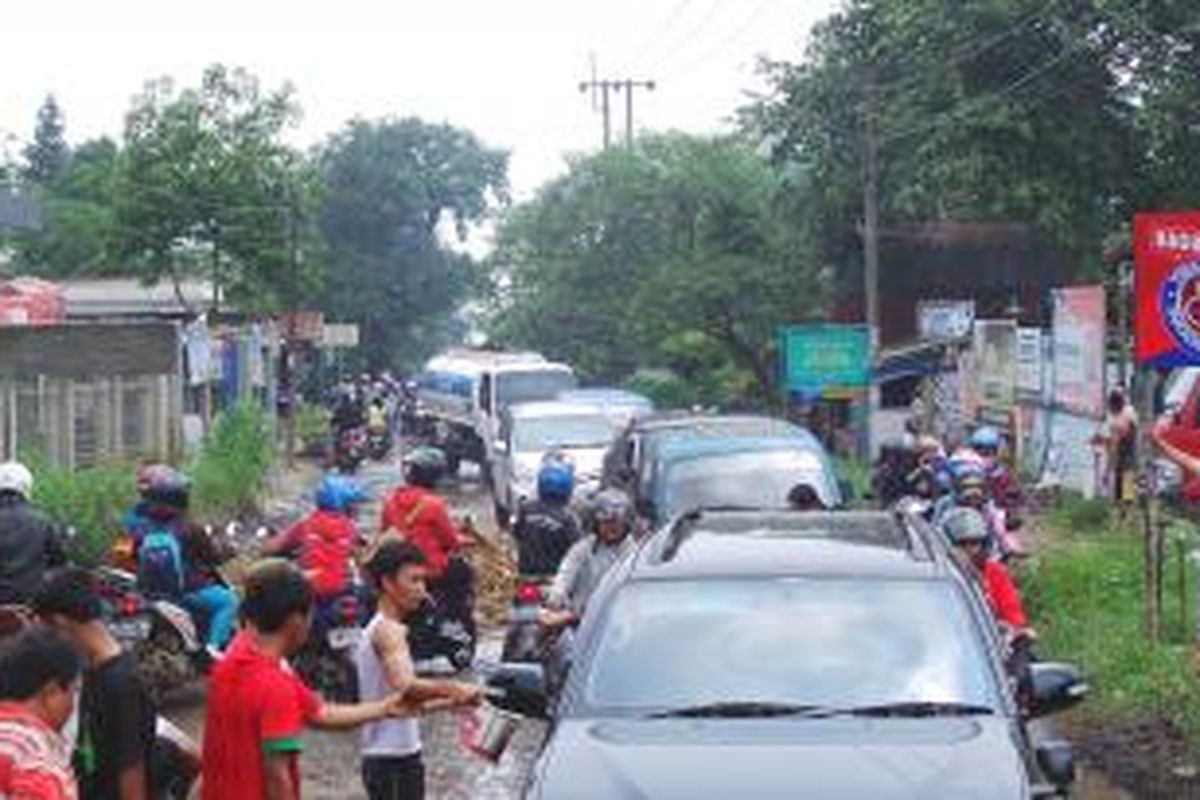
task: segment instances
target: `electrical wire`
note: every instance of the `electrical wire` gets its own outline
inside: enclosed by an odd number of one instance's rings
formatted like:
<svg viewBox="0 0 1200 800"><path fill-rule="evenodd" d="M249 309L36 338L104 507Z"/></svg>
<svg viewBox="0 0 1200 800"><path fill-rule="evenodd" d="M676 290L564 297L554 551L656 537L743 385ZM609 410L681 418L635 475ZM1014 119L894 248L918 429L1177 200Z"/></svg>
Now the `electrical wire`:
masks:
<svg viewBox="0 0 1200 800"><path fill-rule="evenodd" d="M644 65L642 71L648 74L663 70L679 52L686 50L687 43L695 40L709 25L719 7L723 4L724 0L713 0L703 8L699 17L691 27L684 30L683 34L665 39L668 43L657 58L652 60L648 66Z"/></svg>
<svg viewBox="0 0 1200 800"><path fill-rule="evenodd" d="M692 5L695 0L677 0L660 22L641 38L630 54L631 61L644 57L645 52L653 52L653 45L657 42L661 42L663 37L668 31L676 20Z"/></svg>
<svg viewBox="0 0 1200 800"><path fill-rule="evenodd" d="M742 22L732 28L730 34L705 51L699 56L670 69L663 73L665 77L669 77L690 71L713 59L724 52L733 44L740 40L751 28L756 21L773 7L779 4L783 0L762 0Z"/></svg>

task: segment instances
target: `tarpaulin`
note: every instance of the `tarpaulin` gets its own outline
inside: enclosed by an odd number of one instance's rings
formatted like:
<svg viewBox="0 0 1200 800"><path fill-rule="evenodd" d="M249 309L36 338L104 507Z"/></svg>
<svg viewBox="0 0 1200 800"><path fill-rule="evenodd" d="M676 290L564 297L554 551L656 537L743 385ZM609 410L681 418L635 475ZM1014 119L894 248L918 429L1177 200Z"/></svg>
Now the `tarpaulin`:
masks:
<svg viewBox="0 0 1200 800"><path fill-rule="evenodd" d="M1135 361L1160 366L1200 365L1200 212L1174 212L1170 213L1136 214L1134 218L1135 294Z"/></svg>

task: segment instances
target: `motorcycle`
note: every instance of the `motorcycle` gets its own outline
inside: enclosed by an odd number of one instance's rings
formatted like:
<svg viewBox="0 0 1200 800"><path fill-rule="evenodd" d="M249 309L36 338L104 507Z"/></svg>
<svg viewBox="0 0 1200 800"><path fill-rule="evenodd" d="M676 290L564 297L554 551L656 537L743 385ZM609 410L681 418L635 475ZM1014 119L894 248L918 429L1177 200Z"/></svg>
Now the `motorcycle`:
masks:
<svg viewBox="0 0 1200 800"><path fill-rule="evenodd" d="M542 607L544 589L551 579L536 577L520 577L518 587L511 602L502 653L502 662L541 662L544 654L544 640L541 627L538 622L539 613Z"/></svg>
<svg viewBox="0 0 1200 800"><path fill-rule="evenodd" d="M409 647L414 661L428 665L439 657L444 657L455 671L463 671L473 665L477 642L477 634L473 617L474 599L474 572L465 557L451 556L441 588L434 586L429 600L405 621L409 631Z"/></svg>
<svg viewBox="0 0 1200 800"><path fill-rule="evenodd" d="M352 587L344 593L320 606L314 615L313 625L304 647L292 658L292 665L308 684L314 687L325 697L336 702L351 703L358 700L358 684L353 652L363 637L364 606L358 588Z"/></svg>
<svg viewBox="0 0 1200 800"><path fill-rule="evenodd" d="M386 431L374 431L369 434L367 442L367 451L371 458L376 461L383 461L387 456L391 448L391 438L389 433Z"/></svg>
<svg viewBox="0 0 1200 800"><path fill-rule="evenodd" d="M342 431L338 436L335 448L335 462L338 469L345 474L354 474L365 458L367 450L367 437L365 428L361 426L355 426Z"/></svg>
<svg viewBox="0 0 1200 800"><path fill-rule="evenodd" d="M101 566L96 571L98 591L107 602L110 615L106 620L115 637L126 648L135 653L140 670L155 701L159 702L165 694L207 674L213 660L202 640L192 615L181 604L165 599L149 599L140 592L135 574L115 567Z"/></svg>

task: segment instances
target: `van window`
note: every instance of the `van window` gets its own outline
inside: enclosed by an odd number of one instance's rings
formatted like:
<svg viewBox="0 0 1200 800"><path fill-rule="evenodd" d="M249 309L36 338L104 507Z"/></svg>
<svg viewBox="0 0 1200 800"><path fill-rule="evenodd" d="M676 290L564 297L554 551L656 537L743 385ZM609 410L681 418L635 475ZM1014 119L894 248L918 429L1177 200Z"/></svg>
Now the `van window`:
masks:
<svg viewBox="0 0 1200 800"><path fill-rule="evenodd" d="M496 405L500 408L523 402L555 399L561 392L575 388L575 378L571 372L563 370L540 370L538 371L502 372L496 375Z"/></svg>

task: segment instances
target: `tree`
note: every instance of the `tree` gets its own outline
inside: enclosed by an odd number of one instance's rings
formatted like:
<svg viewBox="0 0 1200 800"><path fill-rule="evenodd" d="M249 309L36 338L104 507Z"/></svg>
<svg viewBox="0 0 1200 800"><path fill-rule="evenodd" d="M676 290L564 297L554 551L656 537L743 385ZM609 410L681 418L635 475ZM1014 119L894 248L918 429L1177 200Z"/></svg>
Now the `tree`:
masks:
<svg viewBox="0 0 1200 800"><path fill-rule="evenodd" d="M39 108L32 142L24 149L23 155L26 163L22 175L27 182L39 185L48 185L64 172L70 159L70 151L64 137L65 124L62 112L53 95L48 95Z"/></svg>
<svg viewBox="0 0 1200 800"><path fill-rule="evenodd" d="M289 85L264 94L256 78L247 72L218 65L207 69L198 88L180 91L167 79L149 83L128 116L115 184L115 250L134 265L148 283L189 274L206 275L242 309L278 309L288 288L311 280L314 261L298 262L299 226L304 222L303 198L309 196L302 159L281 141L283 132L299 115Z"/></svg>
<svg viewBox="0 0 1200 800"><path fill-rule="evenodd" d="M614 149L574 162L568 174L543 188L531 202L515 210L501 229L494 278L504 290L502 303L495 310L494 334L504 342L536 348L573 363L587 376L614 383L645 369L667 367L699 388L697 400L710 401L748 394L763 403L776 393L774 340L781 324L815 315L826 298L819 264L810 258L812 251L779 203L782 180L745 140L668 134L641 137L632 149Z"/></svg>
<svg viewBox="0 0 1200 800"><path fill-rule="evenodd" d="M319 158L322 187L320 227L328 247L328 265L320 305L328 318L357 322L363 329L366 357L372 365L414 366L418 360L451 337L455 323L454 314L475 281L473 260L448 246L448 240L466 241L471 225L485 221L493 210L507 201L507 154L487 148L470 132L445 124L432 124L410 117L402 120L353 121L327 142Z"/></svg>

